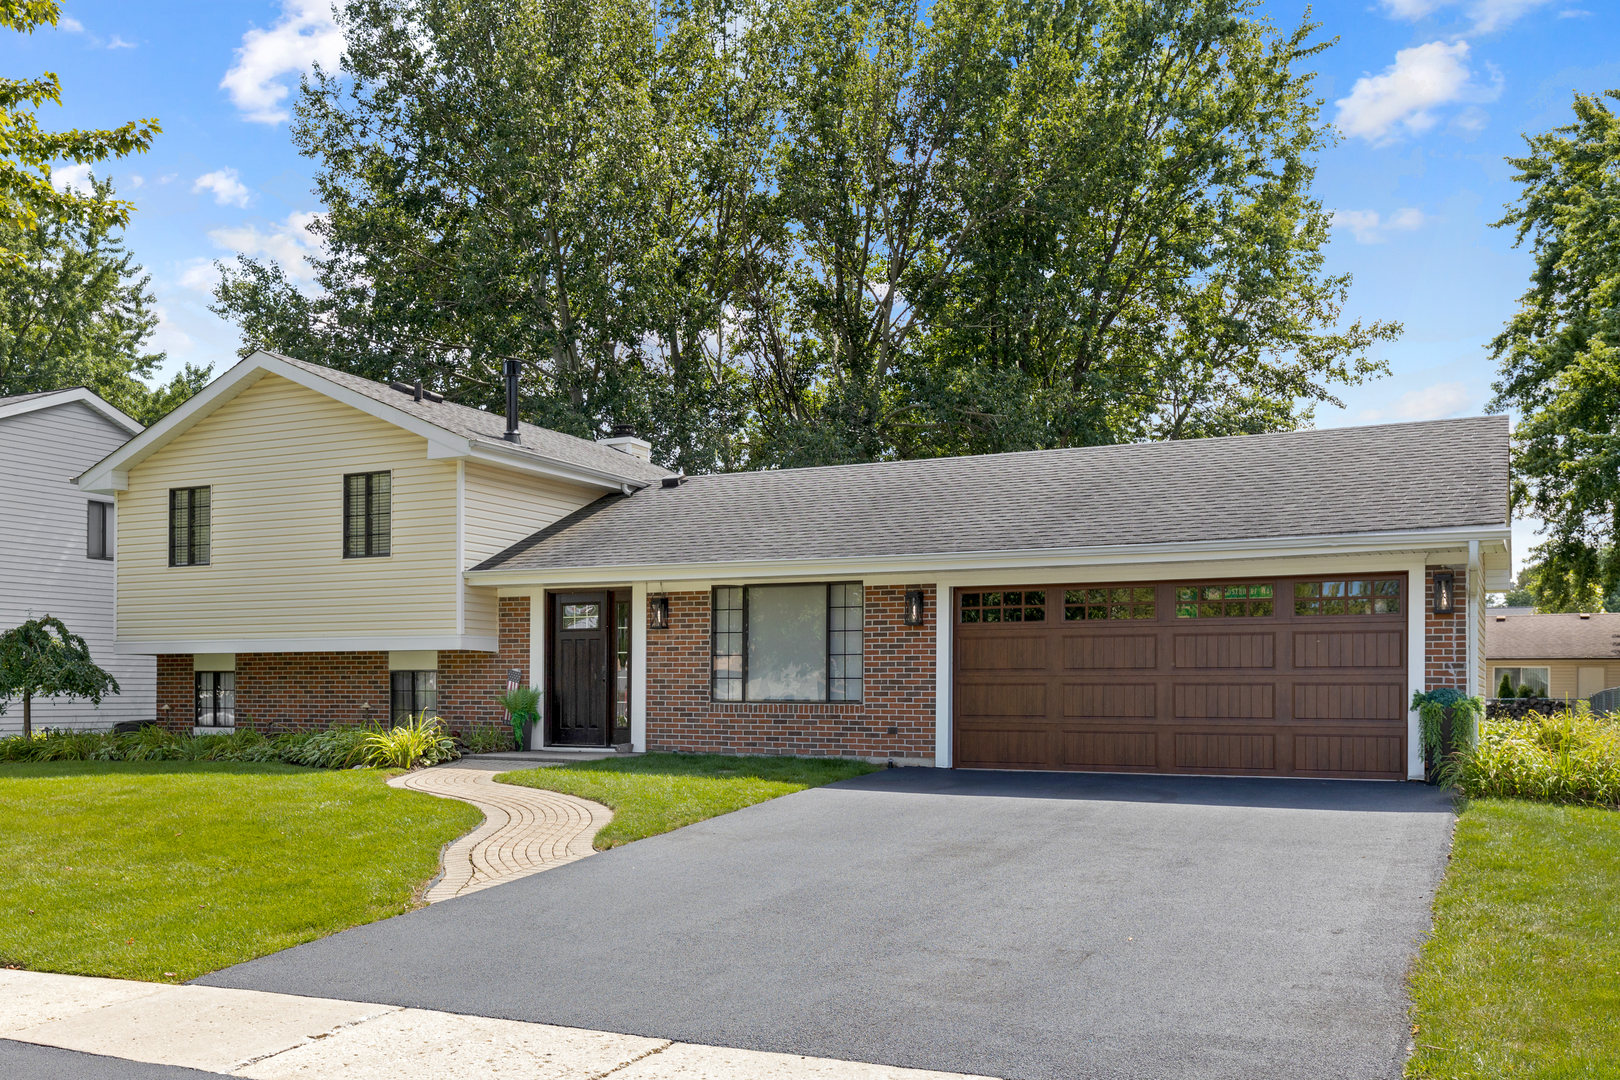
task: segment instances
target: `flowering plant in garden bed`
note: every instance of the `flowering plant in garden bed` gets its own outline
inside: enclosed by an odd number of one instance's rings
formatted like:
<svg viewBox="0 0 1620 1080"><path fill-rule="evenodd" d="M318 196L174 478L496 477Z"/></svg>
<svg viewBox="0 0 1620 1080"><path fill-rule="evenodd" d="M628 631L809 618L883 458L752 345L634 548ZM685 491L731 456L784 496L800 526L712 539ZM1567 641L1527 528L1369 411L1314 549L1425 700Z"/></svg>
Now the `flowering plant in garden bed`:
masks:
<svg viewBox="0 0 1620 1080"><path fill-rule="evenodd" d="M1447 780L1470 798L1504 797L1599 806L1620 806L1620 712L1595 717L1586 709L1566 710L1553 714L1532 713L1522 719L1488 719L1482 722L1477 746L1456 756L1444 769Z"/></svg>

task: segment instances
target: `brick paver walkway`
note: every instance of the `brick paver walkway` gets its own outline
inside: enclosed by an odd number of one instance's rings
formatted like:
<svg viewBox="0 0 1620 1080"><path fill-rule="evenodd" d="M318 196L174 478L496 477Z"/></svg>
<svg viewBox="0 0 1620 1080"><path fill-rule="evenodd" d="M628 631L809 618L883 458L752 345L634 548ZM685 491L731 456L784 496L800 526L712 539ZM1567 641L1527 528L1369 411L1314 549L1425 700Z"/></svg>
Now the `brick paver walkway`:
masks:
<svg viewBox="0 0 1620 1080"><path fill-rule="evenodd" d="M599 804L557 792L494 782L494 774L512 770L513 762L464 760L407 773L388 781L392 785L468 802L484 812L486 819L477 829L453 843L445 852L443 877L428 890L423 900L431 904L566 864L592 854L594 834L611 819L611 811Z"/></svg>

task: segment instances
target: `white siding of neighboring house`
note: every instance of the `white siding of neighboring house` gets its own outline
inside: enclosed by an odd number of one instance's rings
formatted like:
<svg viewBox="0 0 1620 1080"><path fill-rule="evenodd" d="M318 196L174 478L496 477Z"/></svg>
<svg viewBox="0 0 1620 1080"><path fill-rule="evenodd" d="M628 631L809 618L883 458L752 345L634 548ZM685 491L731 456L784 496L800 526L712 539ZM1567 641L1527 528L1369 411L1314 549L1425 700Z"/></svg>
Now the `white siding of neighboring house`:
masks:
<svg viewBox="0 0 1620 1080"><path fill-rule="evenodd" d="M468 569L603 496L600 490L545 479L469 462L465 467L462 496L464 511L463 569ZM498 603L495 588L466 586L466 633L494 635L497 631Z"/></svg>
<svg viewBox="0 0 1620 1080"><path fill-rule="evenodd" d="M85 700L59 699L35 700L32 711L34 727L104 728L123 720L149 720L155 717L155 660L149 656L117 656L113 654L115 562L86 558L87 501L110 501L78 490L72 480L127 439L129 433L80 401L68 403L0 419L0 629L8 629L36 616L54 615L87 641L96 662L118 680L122 693L105 698L99 707ZM13 698L0 718L0 735L20 732L22 701Z"/></svg>

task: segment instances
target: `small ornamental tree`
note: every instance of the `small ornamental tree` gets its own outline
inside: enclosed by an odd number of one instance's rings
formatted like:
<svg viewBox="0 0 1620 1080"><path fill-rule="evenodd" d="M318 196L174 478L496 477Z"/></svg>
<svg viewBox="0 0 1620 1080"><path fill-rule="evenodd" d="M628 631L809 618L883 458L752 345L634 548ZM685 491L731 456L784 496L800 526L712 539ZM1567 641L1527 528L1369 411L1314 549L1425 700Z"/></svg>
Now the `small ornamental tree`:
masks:
<svg viewBox="0 0 1620 1080"><path fill-rule="evenodd" d="M23 706L23 737L32 736L31 703L33 698L66 696L85 698L98 704L106 694L121 692L116 679L93 662L85 640L69 631L60 619L46 615L0 634L0 713L4 712L8 699L21 695Z"/></svg>

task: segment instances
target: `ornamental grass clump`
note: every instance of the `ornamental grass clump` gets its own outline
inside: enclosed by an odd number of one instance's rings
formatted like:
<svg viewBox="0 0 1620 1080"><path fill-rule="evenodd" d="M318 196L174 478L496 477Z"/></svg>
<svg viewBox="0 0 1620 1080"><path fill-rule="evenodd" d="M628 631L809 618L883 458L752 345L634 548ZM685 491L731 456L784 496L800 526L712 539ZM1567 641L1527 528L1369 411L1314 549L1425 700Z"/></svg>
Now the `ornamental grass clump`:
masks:
<svg viewBox="0 0 1620 1080"><path fill-rule="evenodd" d="M1550 716L1533 712L1521 719L1483 720L1478 743L1471 751L1459 754L1448 764L1448 780L1470 798L1505 797L1550 802L1609 807L1620 806L1620 712L1596 717L1589 713L1567 710Z"/></svg>
<svg viewBox="0 0 1620 1080"><path fill-rule="evenodd" d="M365 764L375 767L413 768L420 764L432 765L459 757L453 738L448 735L440 718L427 716L425 711L388 730L374 729L367 732L364 739Z"/></svg>

